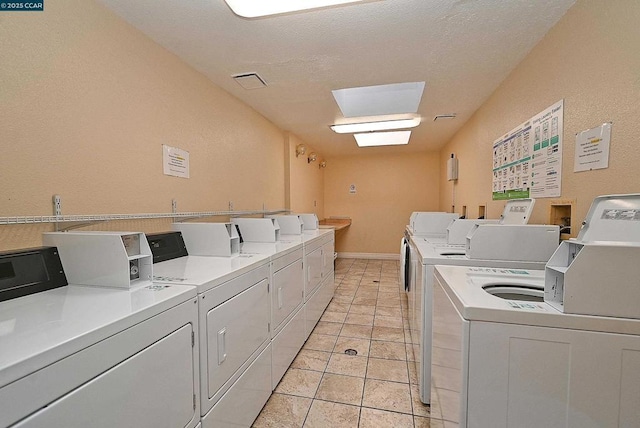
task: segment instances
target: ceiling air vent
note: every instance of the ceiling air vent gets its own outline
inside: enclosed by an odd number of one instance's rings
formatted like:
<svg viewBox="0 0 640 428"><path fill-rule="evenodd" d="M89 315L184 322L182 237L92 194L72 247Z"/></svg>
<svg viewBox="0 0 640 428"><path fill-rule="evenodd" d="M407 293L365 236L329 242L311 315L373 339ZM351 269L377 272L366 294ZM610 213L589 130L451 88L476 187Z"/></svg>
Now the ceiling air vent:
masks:
<svg viewBox="0 0 640 428"><path fill-rule="evenodd" d="M451 113L449 114L444 114L436 115L433 120L433 121L449 119L453 119L456 118L456 113Z"/></svg>
<svg viewBox="0 0 640 428"><path fill-rule="evenodd" d="M264 80L256 73L242 73L244 74L239 74L232 76L239 85L248 90L262 88L267 86Z"/></svg>

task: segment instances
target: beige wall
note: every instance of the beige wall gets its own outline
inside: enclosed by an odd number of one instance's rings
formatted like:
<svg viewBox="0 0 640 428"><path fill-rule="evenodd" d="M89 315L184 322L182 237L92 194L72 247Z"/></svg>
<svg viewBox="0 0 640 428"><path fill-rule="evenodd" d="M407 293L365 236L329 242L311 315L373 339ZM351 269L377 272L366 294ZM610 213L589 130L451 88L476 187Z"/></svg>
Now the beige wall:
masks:
<svg viewBox="0 0 640 428"><path fill-rule="evenodd" d="M437 153L421 153L401 155L367 155L364 150L362 155L328 159L325 174L325 216L346 216L352 219L352 225L344 231L338 232L336 239L337 252L398 254L400 242L412 211L437 211L439 197L438 182L440 173ZM356 194L351 194L348 188L352 184L356 184Z"/></svg>
<svg viewBox="0 0 640 428"><path fill-rule="evenodd" d="M0 142L3 154L0 158L0 216L52 215L51 196L61 194L64 214L171 212L171 199L176 199L180 211L226 210L230 200L236 209L284 209L284 133L261 115L209 82L206 78L95 2L82 0L60 0L47 3L44 13L3 13L0 17L0 118ZM183 179L162 175L162 143L190 151L191 179ZM40 232L52 227L0 226L0 249L40 245ZM134 224L149 230L167 228L167 222Z"/></svg>
<svg viewBox="0 0 640 428"><path fill-rule="evenodd" d="M285 140L285 198L287 208L296 213L315 213L320 219L324 218L324 174L325 168L319 168L320 161L324 160L320 152L300 139L295 135L290 133L286 133ZM296 146L301 144L305 146L306 152L304 155L296 156ZM311 153L317 153L317 160L313 162L308 162L308 158Z"/></svg>
<svg viewBox="0 0 640 428"><path fill-rule="evenodd" d="M493 141L516 126L559 100L564 98L564 114L562 199L576 200L573 223L577 225L583 220L594 197L602 194L640 192L639 168L640 154L638 147L638 125L640 118L640 37L640 2L621 0L615 1L579 0L481 107L474 116L441 152L441 165L445 165L450 153L455 153L460 159L460 180L455 186L456 206L466 205L475 207L491 199L492 156L491 149ZM609 169L574 173L573 168L576 133L608 121L613 122ZM549 199L538 199L531 221L538 223L548 222ZM453 184L441 179L440 207L447 208L452 204ZM496 202L489 205L489 217L497 217L504 203ZM441 178L447 173L443 169Z"/></svg>

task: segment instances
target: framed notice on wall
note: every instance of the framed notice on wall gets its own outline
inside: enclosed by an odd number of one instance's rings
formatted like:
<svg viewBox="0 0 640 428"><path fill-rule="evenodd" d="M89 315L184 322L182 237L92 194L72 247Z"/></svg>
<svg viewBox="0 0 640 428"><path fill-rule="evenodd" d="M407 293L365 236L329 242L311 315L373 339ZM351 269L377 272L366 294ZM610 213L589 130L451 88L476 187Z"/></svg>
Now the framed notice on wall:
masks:
<svg viewBox="0 0 640 428"><path fill-rule="evenodd" d="M563 116L563 99L556 103L515 128L494 142L493 147L493 171L492 190L493 200L528 198L560 197L561 193Z"/></svg>

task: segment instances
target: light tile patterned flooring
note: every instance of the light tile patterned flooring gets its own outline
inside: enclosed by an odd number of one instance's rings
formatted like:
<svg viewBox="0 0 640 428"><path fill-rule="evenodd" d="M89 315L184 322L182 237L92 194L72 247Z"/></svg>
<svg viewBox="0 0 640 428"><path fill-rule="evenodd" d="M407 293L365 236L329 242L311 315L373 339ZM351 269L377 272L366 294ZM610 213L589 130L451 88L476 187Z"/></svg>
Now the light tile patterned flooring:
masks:
<svg viewBox="0 0 640 428"><path fill-rule="evenodd" d="M254 423L254 427L293 427L430 428L445 428L444 422L430 418L430 408L420 402L418 396L416 372L408 323L406 294L399 289L398 261L351 259L337 259L335 277L337 287L334 297L319 322ZM357 356L345 355L345 349L356 349Z"/></svg>

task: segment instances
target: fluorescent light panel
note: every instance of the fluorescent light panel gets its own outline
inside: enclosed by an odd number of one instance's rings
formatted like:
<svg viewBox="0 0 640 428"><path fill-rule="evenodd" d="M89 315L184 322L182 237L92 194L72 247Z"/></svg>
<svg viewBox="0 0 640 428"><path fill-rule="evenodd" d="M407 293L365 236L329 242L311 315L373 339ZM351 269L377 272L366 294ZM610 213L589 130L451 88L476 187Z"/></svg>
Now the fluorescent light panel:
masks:
<svg viewBox="0 0 640 428"><path fill-rule="evenodd" d="M378 132L359 134L353 134L359 147L381 146L392 145L401 145L408 144L411 133L411 131L395 131L391 132Z"/></svg>
<svg viewBox="0 0 640 428"><path fill-rule="evenodd" d="M320 8L330 6L360 2L365 0L271 0L225 0L228 5L236 15L247 18L254 18L258 17L285 13L304 10Z"/></svg>
<svg viewBox="0 0 640 428"><path fill-rule="evenodd" d="M368 122L348 124L339 124L331 126L332 130L337 133L358 133L379 131L401 129L412 128L418 126L420 123L420 118L413 118L409 119L393 120L386 121Z"/></svg>
<svg viewBox="0 0 640 428"><path fill-rule="evenodd" d="M333 90L332 93L344 117L352 117L373 116L397 114L409 114L417 112L425 86L425 82L409 82L392 84L350 88Z"/></svg>

